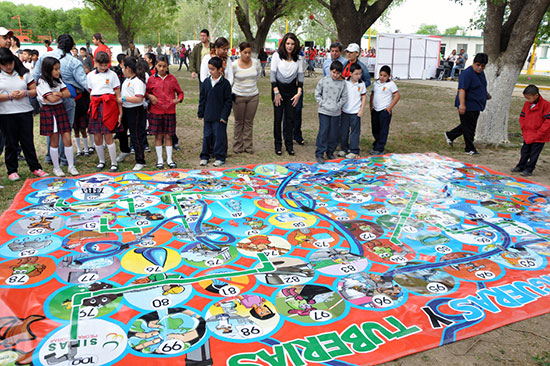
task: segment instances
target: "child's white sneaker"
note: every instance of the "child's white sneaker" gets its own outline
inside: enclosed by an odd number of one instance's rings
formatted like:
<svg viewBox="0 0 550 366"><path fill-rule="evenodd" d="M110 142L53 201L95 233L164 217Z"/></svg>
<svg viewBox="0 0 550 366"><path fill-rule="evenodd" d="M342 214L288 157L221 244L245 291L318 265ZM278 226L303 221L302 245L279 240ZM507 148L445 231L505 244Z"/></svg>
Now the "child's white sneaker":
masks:
<svg viewBox="0 0 550 366"><path fill-rule="evenodd" d="M138 171L142 170L145 166L144 164L136 163L133 168L132 170L134 171Z"/></svg>
<svg viewBox="0 0 550 366"><path fill-rule="evenodd" d="M337 155L339 157L344 157L346 156L346 152L344 151L339 151Z"/></svg>
<svg viewBox="0 0 550 366"><path fill-rule="evenodd" d="M54 168L53 170L53 174L58 177L64 177L65 175L65 173L59 168Z"/></svg>
<svg viewBox="0 0 550 366"><path fill-rule="evenodd" d="M206 166L208 163L208 161L204 159L202 159L201 161L200 159L199 165L202 166Z"/></svg>
<svg viewBox="0 0 550 366"><path fill-rule="evenodd" d="M213 164L214 167L218 167L224 164L224 161L218 160L216 160Z"/></svg>
<svg viewBox="0 0 550 366"><path fill-rule="evenodd" d="M130 153L121 152L117 157L116 160L117 163L123 162L130 154Z"/></svg>
<svg viewBox="0 0 550 366"><path fill-rule="evenodd" d="M80 174L76 168L74 167L76 166L72 166L68 168L68 173L73 176L78 176Z"/></svg>
<svg viewBox="0 0 550 366"><path fill-rule="evenodd" d="M358 159L360 156L357 154L352 153L348 153L345 157L348 159Z"/></svg>

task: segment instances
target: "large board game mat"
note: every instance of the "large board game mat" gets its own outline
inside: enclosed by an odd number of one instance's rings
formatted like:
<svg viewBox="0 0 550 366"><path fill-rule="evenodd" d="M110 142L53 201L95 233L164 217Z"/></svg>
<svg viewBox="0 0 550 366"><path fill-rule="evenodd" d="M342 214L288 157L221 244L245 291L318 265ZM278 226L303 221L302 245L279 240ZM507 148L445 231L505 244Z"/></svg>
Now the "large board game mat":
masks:
<svg viewBox="0 0 550 366"><path fill-rule="evenodd" d="M324 163L276 163L215 170L177 170L142 173L96 174L74 178L46 178L28 181L0 219L0 365L273 365L353 365L374 364L470 337L510 323L548 312L550 288L549 264L550 201L547 187L434 154L393 155Z"/></svg>

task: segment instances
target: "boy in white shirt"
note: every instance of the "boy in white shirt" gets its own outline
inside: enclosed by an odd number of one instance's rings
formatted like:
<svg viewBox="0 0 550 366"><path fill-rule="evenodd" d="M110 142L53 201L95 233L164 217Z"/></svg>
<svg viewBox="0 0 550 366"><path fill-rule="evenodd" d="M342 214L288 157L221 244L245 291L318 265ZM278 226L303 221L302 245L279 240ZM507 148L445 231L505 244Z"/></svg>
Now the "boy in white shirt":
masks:
<svg viewBox="0 0 550 366"><path fill-rule="evenodd" d="M374 137L373 147L369 154L373 155L379 155L383 154L387 140L392 113L393 108L401 98L396 84L390 80L391 70L389 66L386 65L381 67L379 74L379 78L373 85L373 89L370 98L371 121L373 137Z"/></svg>
<svg viewBox="0 0 550 366"><path fill-rule="evenodd" d="M366 84L361 80L362 70L360 63L355 63L350 66L350 76L346 83L348 98L342 109L341 122L341 139L340 144L342 151L340 151L339 156L344 156L349 159L353 159L358 158L360 153L359 144L361 129L361 117L366 106L367 92Z"/></svg>

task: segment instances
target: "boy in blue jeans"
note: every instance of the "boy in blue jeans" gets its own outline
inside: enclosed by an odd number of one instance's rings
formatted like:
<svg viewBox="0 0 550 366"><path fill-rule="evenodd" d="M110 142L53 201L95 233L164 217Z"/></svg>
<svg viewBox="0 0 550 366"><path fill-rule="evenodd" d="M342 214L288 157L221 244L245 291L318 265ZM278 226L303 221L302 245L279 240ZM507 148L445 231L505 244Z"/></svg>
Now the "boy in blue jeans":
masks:
<svg viewBox="0 0 550 366"><path fill-rule="evenodd" d="M330 74L321 79L316 87L315 94L315 98L319 105L318 111L319 117L319 130L316 142L316 161L319 163L324 163L324 153L329 160L334 159L334 152L337 146L339 134L338 128L342 107L347 100L347 90L345 82L341 77L343 66L340 61L333 61L330 67Z"/></svg>
<svg viewBox="0 0 550 366"><path fill-rule="evenodd" d="M219 57L214 57L209 60L208 65L210 76L201 84L199 101L198 116L201 122L204 122L202 151L200 155L200 166L206 166L210 158L210 151L212 151L215 158L214 167L218 167L224 164L227 156L227 123L232 107L232 103L231 86L228 80L224 78L223 62Z"/></svg>

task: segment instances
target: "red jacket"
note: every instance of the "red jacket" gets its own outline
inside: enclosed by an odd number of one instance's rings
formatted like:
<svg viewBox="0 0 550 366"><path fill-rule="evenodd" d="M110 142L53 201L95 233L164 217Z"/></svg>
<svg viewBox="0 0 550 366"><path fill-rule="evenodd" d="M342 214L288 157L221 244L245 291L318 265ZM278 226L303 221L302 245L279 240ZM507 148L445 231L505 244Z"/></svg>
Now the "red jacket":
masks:
<svg viewBox="0 0 550 366"><path fill-rule="evenodd" d="M115 94L104 94L100 96L91 96L91 101L89 109L91 118L97 119L97 110L100 103L103 103L103 119L102 123L111 131L117 126L118 122L119 110L118 105Z"/></svg>
<svg viewBox="0 0 550 366"><path fill-rule="evenodd" d="M156 104L150 104L150 112L156 114L175 114L176 108L174 102L175 96L180 101L184 99L184 94L175 76L171 74L167 74L164 80L157 73L149 77L146 87L146 93L154 95L158 100Z"/></svg>
<svg viewBox="0 0 550 366"><path fill-rule="evenodd" d="M94 61L98 52L104 52L108 54L109 58L109 69L111 66L111 51L108 46L104 45L105 44L100 44L96 49L94 53Z"/></svg>
<svg viewBox="0 0 550 366"><path fill-rule="evenodd" d="M519 118L520 125L525 143L529 144L537 142L538 143L543 143L550 142L550 102L546 101L541 95L538 101L535 105L528 102L525 102Z"/></svg>

